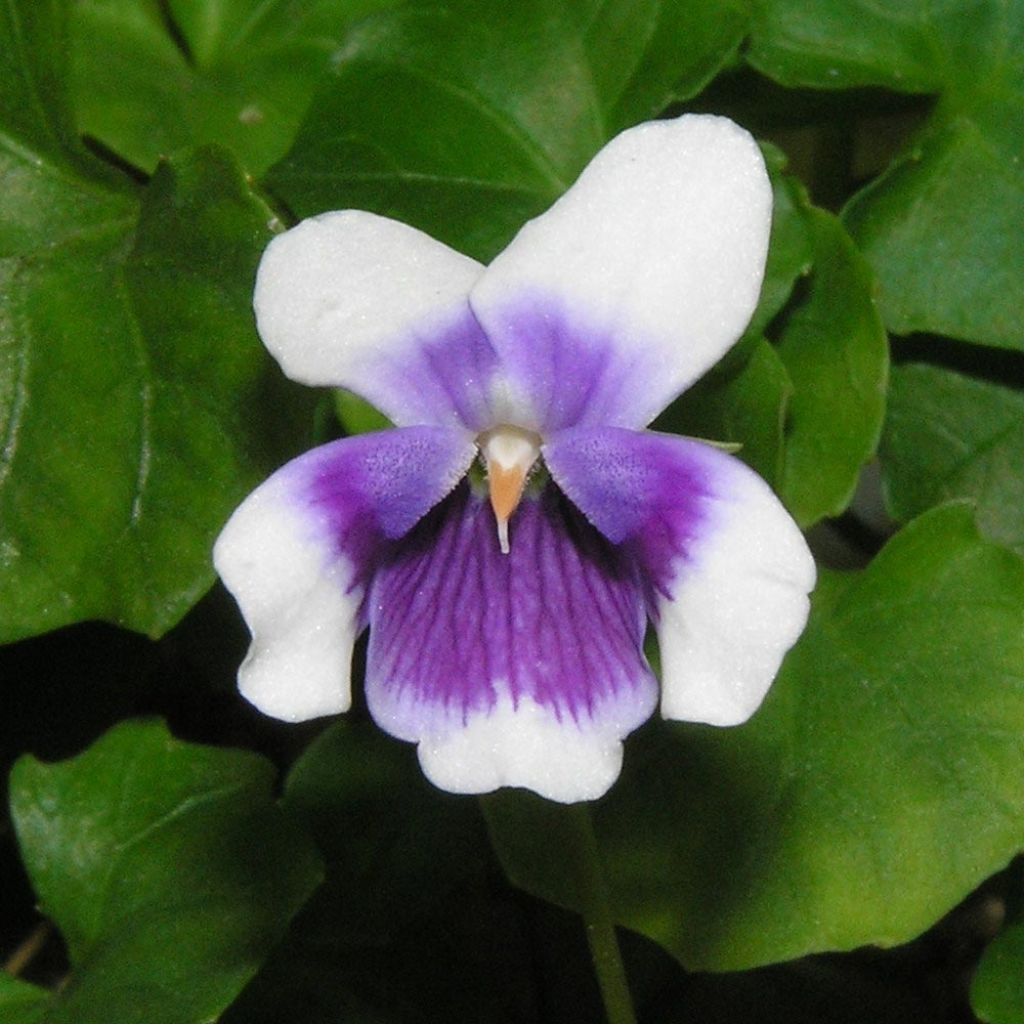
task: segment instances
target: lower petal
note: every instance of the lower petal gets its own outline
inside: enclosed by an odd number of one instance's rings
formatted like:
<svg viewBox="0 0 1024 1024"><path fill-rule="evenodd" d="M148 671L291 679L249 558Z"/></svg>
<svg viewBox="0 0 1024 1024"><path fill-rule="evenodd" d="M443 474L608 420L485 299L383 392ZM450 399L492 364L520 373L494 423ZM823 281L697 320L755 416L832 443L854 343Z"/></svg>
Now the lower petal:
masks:
<svg viewBox="0 0 1024 1024"><path fill-rule="evenodd" d="M291 722L347 710L350 703L350 666L353 642L364 625L362 610L367 580L388 542L406 533L457 484L475 455L475 446L462 430L418 426L348 439L319 447L290 462L249 495L228 521L214 547L214 561L217 571L238 602L252 634L252 645L239 673L239 689L262 712Z"/></svg>
<svg viewBox="0 0 1024 1024"><path fill-rule="evenodd" d="M646 578L652 617L657 625L663 674L662 713L668 718L725 725L742 723L759 707L785 655L802 631L809 610L808 594L815 582L815 565L802 535L769 486L742 462L709 445L677 437L613 428L567 430L549 441L542 453L555 481L607 539L633 552Z"/></svg>
<svg viewBox="0 0 1024 1024"><path fill-rule="evenodd" d="M367 701L380 727L400 738L418 742L422 769L435 784L449 791L480 794L502 786L525 786L548 798L568 802L601 796L619 774L622 738L649 716L656 702L656 685L642 651L645 617L643 593L636 571L552 488L524 500L510 522L511 553L501 554L490 505L464 485L419 525L376 573L367 606L371 629L367 663Z"/></svg>

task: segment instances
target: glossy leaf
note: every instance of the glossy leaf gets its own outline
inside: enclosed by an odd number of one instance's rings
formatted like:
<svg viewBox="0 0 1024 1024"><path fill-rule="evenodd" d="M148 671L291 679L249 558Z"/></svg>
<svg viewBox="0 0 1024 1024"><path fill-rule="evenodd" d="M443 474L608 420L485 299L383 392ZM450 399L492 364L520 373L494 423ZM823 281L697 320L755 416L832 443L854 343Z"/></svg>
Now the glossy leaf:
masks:
<svg viewBox="0 0 1024 1024"><path fill-rule="evenodd" d="M833 88L855 85L881 85L901 91L939 93L941 97L928 121L887 172L852 199L844 219L880 278L882 311L888 328L898 334L925 331L1003 347L1024 348L1021 312L1024 296L1024 137L1019 129L1021 97L1024 92L1024 6L999 0L939 3L917 0L881 5L861 0L841 4L826 0L771 0L759 6L749 58L761 70L787 85Z"/></svg>
<svg viewBox="0 0 1024 1024"><path fill-rule="evenodd" d="M132 251L133 207L125 200L72 181L60 194L70 212L57 239L35 230L21 253L0 265L5 284L0 321L0 412L3 416L4 456L0 469L0 546L6 571L0 576L1 638L11 639L87 618L105 618L155 635L171 627L213 582L208 551L217 530L239 499L294 447L297 433L304 433L306 396L285 390L255 336L250 305L253 270L269 234L270 215L225 153L208 151L176 167L164 166L147 192ZM252 414L255 402L266 402L269 413Z"/></svg>
<svg viewBox="0 0 1024 1024"><path fill-rule="evenodd" d="M871 85L907 92L928 92L937 90L940 81L928 43L929 28L935 19L927 16L934 7L925 0L900 0L882 5L865 0L764 0L756 5L747 60L764 73L785 85L835 89ZM943 4L948 11L956 4Z"/></svg>
<svg viewBox="0 0 1024 1024"><path fill-rule="evenodd" d="M894 369L887 420L880 451L887 504L891 515L905 521L935 505L955 498L974 502L979 526L986 535L1024 554L1024 397L1019 392L943 369L922 365L908 365Z"/></svg>
<svg viewBox="0 0 1024 1024"><path fill-rule="evenodd" d="M986 950L971 986L971 1004L978 1017L987 1024L1024 1024L1024 922L1008 928L997 937Z"/></svg>
<svg viewBox="0 0 1024 1024"><path fill-rule="evenodd" d="M597 2L593 0L524 0L513 5L496 5L485 0L427 1L407 5L369 20L350 33L334 77L321 88L288 155L269 172L269 185L298 216L347 207L372 210L410 223L470 255L488 261L526 220L544 209L564 191L604 142L627 124L658 112L671 95L693 91L736 48L745 19L741 7L726 0L699 7L661 0Z"/></svg>
<svg viewBox="0 0 1024 1024"><path fill-rule="evenodd" d="M941 507L910 524L863 573L840 577L826 574L819 584L812 621L757 715L744 727L726 730L659 723L627 745L624 775L607 799L595 806L596 825L618 920L663 944L690 969L732 970L791 959L810 952L902 943L917 935L1007 861L1024 843L1024 797L1018 784L1024 765L1019 737L1024 721L1024 562L979 537L965 505ZM562 858L549 856L559 837L558 807L518 793L489 797L488 818L498 851L513 882L571 908L579 902Z"/></svg>
<svg viewBox="0 0 1024 1024"><path fill-rule="evenodd" d="M58 924L68 945L73 967L70 981L52 999L42 1020L49 1024L79 1024L86 1019L128 1024L143 1020L165 1024L198 1024L214 1019L241 989L320 879L319 860L307 836L273 803L274 769L257 755L180 743L157 723L126 723L113 730L83 754L67 762L46 765L27 756L17 763L11 778L11 805L23 856L44 912Z"/></svg>
<svg viewBox="0 0 1024 1024"><path fill-rule="evenodd" d="M72 29L75 101L81 128L135 166L152 172L159 159L211 142L229 146L249 173L260 173L286 151L320 77L325 74L348 25L373 11L391 5L395 0L322 0L298 5L290 0L223 0L214 4L204 0L83 0L73 5Z"/></svg>
<svg viewBox="0 0 1024 1024"><path fill-rule="evenodd" d="M805 295L786 313L779 335L778 350L794 387L789 406L785 462L780 492L798 522L805 526L844 510L852 497L862 466L874 454L882 427L889 362L887 339L873 301L873 280L869 269L837 219L824 211L808 207L807 214L814 252L814 269Z"/></svg>
<svg viewBox="0 0 1024 1024"><path fill-rule="evenodd" d="M609 136L662 111L670 102L688 98L699 92L734 56L750 25L750 0L713 0L702 4L682 3L674 0L581 0L578 5L592 77Z"/></svg>

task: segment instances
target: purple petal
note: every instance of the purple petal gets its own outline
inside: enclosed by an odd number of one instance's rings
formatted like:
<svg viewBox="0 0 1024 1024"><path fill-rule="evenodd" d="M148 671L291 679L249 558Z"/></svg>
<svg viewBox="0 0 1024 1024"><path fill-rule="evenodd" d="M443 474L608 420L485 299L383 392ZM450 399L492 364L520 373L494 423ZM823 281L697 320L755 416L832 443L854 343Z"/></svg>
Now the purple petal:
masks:
<svg viewBox="0 0 1024 1024"><path fill-rule="evenodd" d="M490 505L463 485L406 538L376 574L369 598L370 638L367 668L367 698L372 715L386 731L418 743L424 771L441 788L462 792L485 792L502 785L525 786L551 798L566 801L594 798L616 779L621 761L621 739L649 715L656 700L656 686L641 650L646 619L637 572L550 486L537 498L525 498L511 521L511 554L501 555Z"/></svg>
<svg viewBox="0 0 1024 1024"><path fill-rule="evenodd" d="M501 389L497 357L470 310L466 307L449 320L438 323L426 322L409 331L400 344L383 348L365 361L363 378L357 391L398 424L435 423L445 425L462 425L477 433L493 425L492 394Z"/></svg>
<svg viewBox="0 0 1024 1024"><path fill-rule="evenodd" d="M406 533L457 484L475 456L475 447L464 431L434 427L412 427L338 441L316 449L288 463L248 497L228 521L215 546L214 563L228 589L234 594L253 635L250 651L238 674L241 693L266 713L293 722L345 710L350 704L349 685L352 644L363 626L364 591L376 562L392 540Z"/></svg>
<svg viewBox="0 0 1024 1024"><path fill-rule="evenodd" d="M595 326L580 311L570 312L560 299L541 290L519 296L504 306L489 326L503 340L503 376L511 399L509 420L544 435L577 425L641 425L649 417L645 405L652 390L651 382L662 372L655 346L617 344L613 330ZM650 407L656 412L660 407L661 399Z"/></svg>
<svg viewBox="0 0 1024 1024"><path fill-rule="evenodd" d="M666 717L723 725L743 722L758 708L785 654L804 627L815 576L814 564L800 531L765 482L740 461L706 444L677 437L610 428L568 430L547 441L542 454L555 481L607 539L634 557L646 581L651 614L657 625L663 674L662 711Z"/></svg>

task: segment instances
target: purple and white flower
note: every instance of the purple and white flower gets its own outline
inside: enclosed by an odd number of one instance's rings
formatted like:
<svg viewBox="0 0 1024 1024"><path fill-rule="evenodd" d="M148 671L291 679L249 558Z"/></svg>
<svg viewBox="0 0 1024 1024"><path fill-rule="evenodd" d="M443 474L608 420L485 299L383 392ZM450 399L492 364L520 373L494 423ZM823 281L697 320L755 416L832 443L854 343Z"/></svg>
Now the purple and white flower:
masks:
<svg viewBox="0 0 1024 1024"><path fill-rule="evenodd" d="M369 626L365 695L372 717L389 734L416 743L424 772L440 788L466 794L519 785L561 802L597 798L620 773L623 738L653 713L660 690L642 651L647 619L657 628L662 673L661 710L666 718L725 725L742 723L756 710L806 619L815 566L800 532L764 481L737 459L708 444L643 430L658 412L719 359L745 328L759 295L770 228L771 190L758 146L746 132L724 118L690 115L626 130L600 151L572 188L486 268L406 225L362 211L333 212L306 220L270 243L259 270L254 301L260 335L288 375L302 383L348 388L387 413L397 428L327 444L293 460L250 495L230 519L215 547L216 568L240 605L254 639L238 678L242 694L266 713L292 722L344 711L350 706L350 664L355 638Z"/></svg>

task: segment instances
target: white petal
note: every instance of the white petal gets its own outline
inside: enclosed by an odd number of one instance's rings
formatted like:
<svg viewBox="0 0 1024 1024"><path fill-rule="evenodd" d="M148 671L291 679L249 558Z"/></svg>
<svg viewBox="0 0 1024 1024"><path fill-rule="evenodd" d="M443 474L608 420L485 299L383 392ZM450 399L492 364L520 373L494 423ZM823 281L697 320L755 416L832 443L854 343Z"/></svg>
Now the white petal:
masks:
<svg viewBox="0 0 1024 1024"><path fill-rule="evenodd" d="M482 271L482 266L407 225L363 211L330 212L304 221L270 242L258 270L254 300L258 328L264 342L289 377L306 384L345 387L367 398L399 425L426 423L445 425L462 422L477 430L484 398L494 366L494 354L469 310L466 297Z"/></svg>
<svg viewBox="0 0 1024 1024"><path fill-rule="evenodd" d="M772 193L761 154L752 136L726 118L686 114L678 119L644 124L620 134L598 154L569 191L549 211L525 226L474 287L469 302L506 367L514 392L535 397L535 424L550 430L581 423L639 426L649 422L665 405L719 359L743 331L755 307L760 290L769 237ZM569 414L568 406L551 413L546 406L565 402L559 388L572 388L579 373L589 377L585 394L598 415Z"/></svg>
<svg viewBox="0 0 1024 1024"><path fill-rule="evenodd" d="M813 589L816 576L815 564L801 532L764 481L740 462L720 452L719 457L736 463L722 491L715 496L709 528L693 551L693 564L680 564L671 599L658 600L660 619L657 626L662 668L662 713L666 718L727 726L744 722L759 708L786 654L805 627L809 609L808 593Z"/></svg>
<svg viewBox="0 0 1024 1024"><path fill-rule="evenodd" d="M345 711L350 707L350 668L352 648L359 630L358 616L363 590L348 588L353 568L344 558L326 565L322 545L309 537L309 527L286 493L265 488L256 492L238 509L219 538L214 553L215 567L243 609L254 640L239 671L238 688L244 697L266 715L294 722Z"/></svg>
<svg viewBox="0 0 1024 1024"><path fill-rule="evenodd" d="M239 605L253 636L249 653L238 674L241 694L265 713L291 722L345 711L350 705L350 667L353 643L364 625L362 608L365 592L383 549L408 531L459 482L475 456L475 447L459 429L424 426L367 434L321 446L290 462L249 495L228 521L214 547L214 565Z"/></svg>
<svg viewBox="0 0 1024 1024"><path fill-rule="evenodd" d="M602 730L591 727L583 729L571 721L559 722L548 708L539 707L528 695L519 697L516 707L504 691L490 712L470 718L465 727L434 738L427 737L418 744L418 756L425 775L435 785L449 792L469 794L487 793L504 786L525 787L548 799L566 803L596 799L605 793L618 778L623 758L622 731L615 723Z"/></svg>
<svg viewBox="0 0 1024 1024"><path fill-rule="evenodd" d="M668 718L722 725L744 722L761 703L785 656L806 623L816 566L800 531L766 483L739 460L704 443L668 435L605 427L570 429L549 440L542 453L556 483L607 538L633 554L645 576L654 608L662 665L662 713Z"/></svg>

